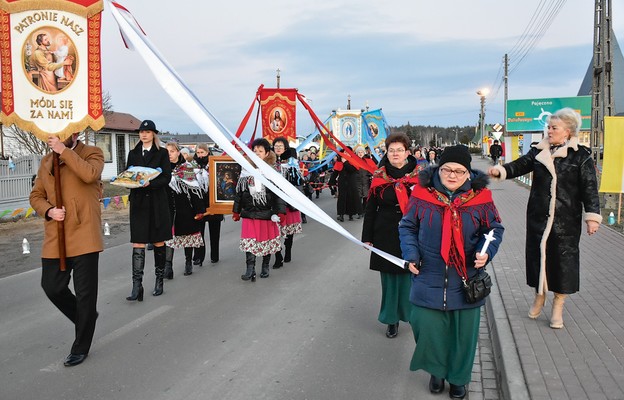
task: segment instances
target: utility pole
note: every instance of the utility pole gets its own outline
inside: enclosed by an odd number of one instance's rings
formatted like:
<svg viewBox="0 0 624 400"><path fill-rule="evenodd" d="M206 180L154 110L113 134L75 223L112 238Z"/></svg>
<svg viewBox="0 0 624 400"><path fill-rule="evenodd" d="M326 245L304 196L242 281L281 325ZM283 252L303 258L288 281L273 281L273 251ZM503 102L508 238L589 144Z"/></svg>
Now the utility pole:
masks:
<svg viewBox="0 0 624 400"><path fill-rule="evenodd" d="M592 104L592 128L590 145L597 165L601 163L600 156L600 149L603 145L604 137L604 117L614 115L612 64L612 39L611 0L595 0L594 42L593 65Z"/></svg>
<svg viewBox="0 0 624 400"><path fill-rule="evenodd" d="M504 114L503 133L503 137L506 136L507 128L506 130L507 118L507 112L508 90L508 54L505 54L504 57Z"/></svg>

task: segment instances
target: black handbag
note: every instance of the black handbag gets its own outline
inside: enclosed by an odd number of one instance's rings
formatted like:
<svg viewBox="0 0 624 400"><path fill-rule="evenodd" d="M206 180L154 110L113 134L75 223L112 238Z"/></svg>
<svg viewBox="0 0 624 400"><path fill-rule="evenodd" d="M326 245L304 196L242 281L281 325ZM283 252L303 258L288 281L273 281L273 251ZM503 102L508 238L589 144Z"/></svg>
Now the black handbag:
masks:
<svg viewBox="0 0 624 400"><path fill-rule="evenodd" d="M476 275L468 280L462 278L463 282L463 286L466 302L470 304L476 303L485 298L491 293L492 282L490 276L485 270L485 267L478 269Z"/></svg>

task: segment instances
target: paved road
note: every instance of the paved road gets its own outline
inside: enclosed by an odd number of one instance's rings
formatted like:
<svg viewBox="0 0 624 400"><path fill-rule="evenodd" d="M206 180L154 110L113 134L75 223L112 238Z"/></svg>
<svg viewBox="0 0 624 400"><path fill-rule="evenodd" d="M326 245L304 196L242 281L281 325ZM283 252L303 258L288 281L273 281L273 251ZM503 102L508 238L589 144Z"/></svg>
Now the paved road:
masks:
<svg viewBox="0 0 624 400"><path fill-rule="evenodd" d="M379 275L368 270L368 253L313 221L304 226L304 234L296 236L293 252L293 262L254 283L239 280L244 268L244 256L238 249L239 225L228 219L223 225L220 263L199 268L189 277L182 276L183 254L177 252L175 260L175 280L165 282L165 295L156 298L147 293L143 304L124 301L130 290L130 245L126 243L111 246L101 255L99 309L100 315L90 356L83 365L72 368L62 367L62 361L70 349L73 335L71 325L49 302L40 288L39 260L32 257L33 270L0 279L0 400L33 399L266 399L435 399L427 390L428 375L423 372L410 372L408 367L414 344L410 328L402 324L399 336L391 341L384 336L385 328L376 321L380 298ZM153 260L149 252L146 268L145 288L153 286ZM319 203L330 215L334 214L334 200L324 192ZM361 221L343 223L357 238L361 233ZM481 397L481 383L473 384L473 399ZM488 347L479 354L487 360L492 358ZM480 380L480 366L477 362L474 375Z"/></svg>

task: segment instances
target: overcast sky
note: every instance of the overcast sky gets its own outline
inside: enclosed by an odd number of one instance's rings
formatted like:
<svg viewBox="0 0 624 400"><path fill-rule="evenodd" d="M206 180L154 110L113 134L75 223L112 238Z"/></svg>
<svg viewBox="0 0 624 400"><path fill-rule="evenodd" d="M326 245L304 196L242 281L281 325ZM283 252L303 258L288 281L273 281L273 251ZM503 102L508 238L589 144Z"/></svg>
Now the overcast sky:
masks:
<svg viewBox="0 0 624 400"><path fill-rule="evenodd" d="M315 112L323 121L333 109L345 108L350 94L352 108L382 108L390 125L415 124L448 126L477 124L479 110L478 88L489 87L493 92L487 102L486 123L503 122L503 90L492 87L500 71L504 54L509 53L527 28L540 5L547 7L554 0L503 1L499 0L441 1L404 0L400 1L341 0L304 2L290 0L262 1L120 0L121 4L131 12L155 45L209 110L231 131L235 131L252 101L258 86L276 87L276 68L281 69L281 88L295 87L311 100ZM534 50L518 66L518 60L511 59L510 68L517 67L509 77L509 99L576 96L592 56L594 2L590 0L567 0ZM103 59L103 88L111 94L114 111L129 113L140 119L153 119L160 130L182 133L195 133L201 131L158 85L138 53L126 50L112 16L105 9L102 35ZM613 26L619 41L624 39L624 2L617 0L613 2ZM298 134L304 136L311 132L312 120L298 112Z"/></svg>

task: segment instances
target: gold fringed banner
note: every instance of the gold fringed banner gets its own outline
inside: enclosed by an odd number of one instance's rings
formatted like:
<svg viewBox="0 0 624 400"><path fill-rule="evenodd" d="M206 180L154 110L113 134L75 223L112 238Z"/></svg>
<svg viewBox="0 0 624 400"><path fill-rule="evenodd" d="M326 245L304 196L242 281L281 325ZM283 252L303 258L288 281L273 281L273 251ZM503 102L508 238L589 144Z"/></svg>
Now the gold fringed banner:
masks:
<svg viewBox="0 0 624 400"><path fill-rule="evenodd" d="M5 125L15 124L18 128L32 133L44 142L51 135L56 135L63 139L74 133L90 128L97 131L103 127L100 37L102 0L22 0L16 1L0 0L0 51L2 55L2 107L0 118Z"/></svg>

